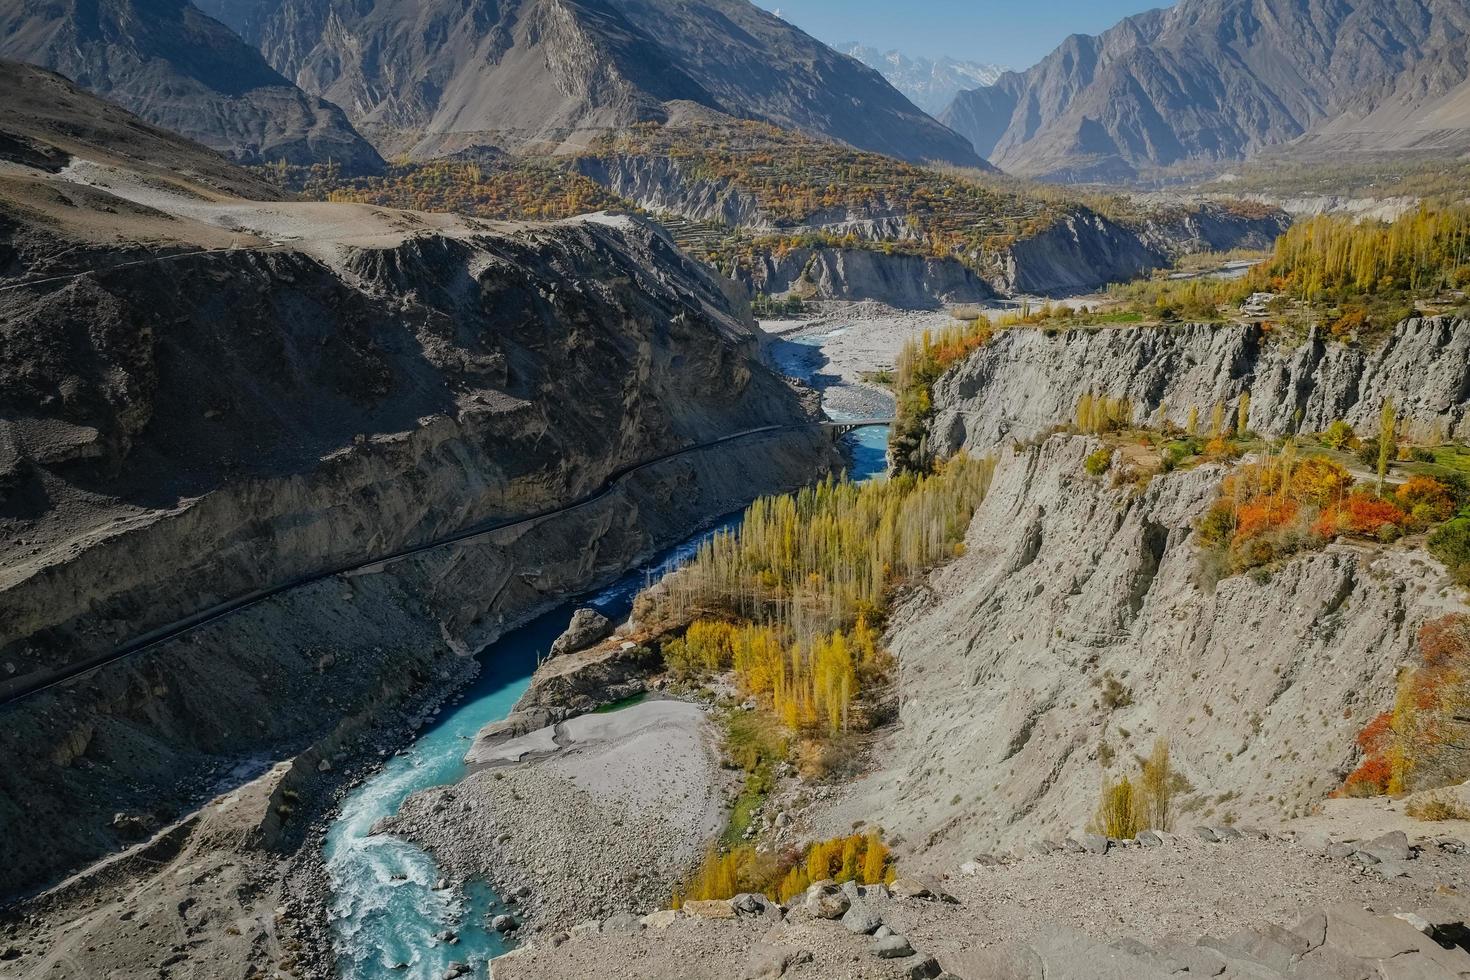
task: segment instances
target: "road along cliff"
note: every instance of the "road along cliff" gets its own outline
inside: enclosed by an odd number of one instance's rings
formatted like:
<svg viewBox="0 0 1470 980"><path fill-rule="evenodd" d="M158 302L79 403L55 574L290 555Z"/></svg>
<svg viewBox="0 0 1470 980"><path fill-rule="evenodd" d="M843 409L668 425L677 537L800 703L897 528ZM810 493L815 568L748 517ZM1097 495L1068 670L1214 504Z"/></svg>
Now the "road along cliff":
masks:
<svg viewBox="0 0 1470 980"><path fill-rule="evenodd" d="M8 834L1 891L20 889L117 845L112 811L148 810L148 823L167 819L206 774L241 758L303 746L361 708L412 686L409 674L433 674L435 660L476 648L561 595L593 586L759 492L798 485L834 461L830 437L813 426L758 433L709 453L676 454L738 432L808 423L802 399L759 362L760 339L710 276L643 222L592 219L555 225L395 234L382 241L260 252L243 249L179 259L164 277L144 265L0 293L0 331L5 336L3 430L4 573L0 573L0 681L63 670L230 597L434 540L464 528L544 512L597 494L613 476L654 459L582 509L388 565L377 574L325 580L148 651L146 655L6 709L8 766L1 823L33 825L29 835Z"/></svg>

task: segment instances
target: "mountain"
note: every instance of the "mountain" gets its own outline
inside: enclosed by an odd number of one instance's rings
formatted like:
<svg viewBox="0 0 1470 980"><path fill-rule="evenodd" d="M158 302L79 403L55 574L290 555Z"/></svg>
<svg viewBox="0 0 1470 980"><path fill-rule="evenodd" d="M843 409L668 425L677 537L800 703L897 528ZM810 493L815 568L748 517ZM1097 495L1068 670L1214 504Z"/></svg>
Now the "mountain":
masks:
<svg viewBox="0 0 1470 980"><path fill-rule="evenodd" d="M260 55L225 26L182 0L0 0L0 56L49 68L75 80L82 88L120 105L153 123L217 150L242 163L257 164L280 159L301 165L330 158L351 171L376 170L383 162L337 107L301 91L268 65Z"/></svg>
<svg viewBox="0 0 1470 980"><path fill-rule="evenodd" d="M1099 36L1073 35L1032 69L1004 74L994 86L960 94L940 118L972 141L978 151L1006 170L1052 179L1126 179L1146 170L1178 164L1236 159L1297 138L1339 115L1367 90L1389 85L1420 62L1422 54L1463 36L1470 28L1470 4L1463 0L1182 0L1175 7L1129 17Z"/></svg>
<svg viewBox="0 0 1470 980"><path fill-rule="evenodd" d="M1338 153L1367 152L1415 152L1464 153L1470 150L1470 35L1464 35L1426 52L1408 71L1367 89L1342 112L1288 147L1287 152L1297 156L1325 156Z"/></svg>
<svg viewBox="0 0 1470 980"><path fill-rule="evenodd" d="M764 121L910 160L937 160L976 166L979 160L965 141L920 111L876 73L745 0L433 0L366 0L350 5L321 0L200 0L206 10L235 28L279 70L306 90L346 108L355 123L385 154L427 157L477 147L548 150L576 148L607 130L714 113Z"/></svg>
<svg viewBox="0 0 1470 980"><path fill-rule="evenodd" d="M897 89L926 112L936 115L943 111L961 91L975 87L992 85L1006 70L1002 67L990 64L958 60L945 56L935 59L907 56L897 50L881 51L874 47L854 42L838 45L838 50L878 71Z"/></svg>

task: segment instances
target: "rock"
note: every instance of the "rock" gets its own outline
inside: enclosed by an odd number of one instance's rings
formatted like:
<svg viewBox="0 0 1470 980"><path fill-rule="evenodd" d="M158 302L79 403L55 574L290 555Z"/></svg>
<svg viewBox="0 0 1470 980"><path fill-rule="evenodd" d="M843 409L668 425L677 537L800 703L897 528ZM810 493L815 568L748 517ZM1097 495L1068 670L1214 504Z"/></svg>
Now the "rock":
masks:
<svg viewBox="0 0 1470 980"><path fill-rule="evenodd" d="M842 925L851 932L855 934L871 934L883 924L880 915L865 902L860 899L852 901L850 906L841 919Z"/></svg>
<svg viewBox="0 0 1470 980"><path fill-rule="evenodd" d="M1240 840L1243 836L1240 831L1228 825L1224 825L1211 828L1219 841L1232 840Z"/></svg>
<svg viewBox="0 0 1470 980"><path fill-rule="evenodd" d="M683 910L687 915L698 918L719 919L734 919L737 913L729 900L700 900L696 901L686 901L683 906Z"/></svg>
<svg viewBox="0 0 1470 980"><path fill-rule="evenodd" d="M1409 877L1413 866L1408 861L1390 860L1380 862L1372 869L1386 879L1392 879L1402 877Z"/></svg>
<svg viewBox="0 0 1470 980"><path fill-rule="evenodd" d="M933 957L927 957L922 961L909 967L905 975L910 980L933 980L941 975L942 970L937 960Z"/></svg>
<svg viewBox="0 0 1470 980"><path fill-rule="evenodd" d="M572 939L578 939L598 935L601 928L600 922L593 920L579 924L573 927L569 930L569 934Z"/></svg>
<svg viewBox="0 0 1470 980"><path fill-rule="evenodd" d="M882 939L894 935L894 931L886 925L882 925L877 928L873 934L875 939Z"/></svg>
<svg viewBox="0 0 1470 980"><path fill-rule="evenodd" d="M554 934L550 937L549 942L553 948L558 947L569 941L570 937L569 933L562 931Z"/></svg>
<svg viewBox="0 0 1470 980"><path fill-rule="evenodd" d="M1086 849L1079 842L1074 839L1069 837L1063 841L1063 848L1067 853L1078 854L1086 853Z"/></svg>
<svg viewBox="0 0 1470 980"><path fill-rule="evenodd" d="M855 902L860 901L862 897L861 889L856 882L850 880L843 883L839 886L844 895L848 897L850 901Z"/></svg>
<svg viewBox="0 0 1470 980"><path fill-rule="evenodd" d="M814 957L810 951L773 946L763 943L755 945L747 956L746 965L740 976L745 980L776 980L784 975L789 967L810 962Z"/></svg>
<svg viewBox="0 0 1470 980"><path fill-rule="evenodd" d="M820 882L809 887L804 900L804 907L807 912L815 917L834 920L842 918L850 908L851 900L835 885L829 882Z"/></svg>
<svg viewBox="0 0 1470 980"><path fill-rule="evenodd" d="M492 918L490 924L492 929L497 932L502 934L517 931L520 927L520 923L512 916L508 914L499 914Z"/></svg>
<svg viewBox="0 0 1470 980"><path fill-rule="evenodd" d="M761 914L770 903L766 896L754 893L741 893L730 899L731 906L737 913L751 915Z"/></svg>
<svg viewBox="0 0 1470 980"><path fill-rule="evenodd" d="M643 923L639 917L627 912L620 912L611 916L602 923L601 932L605 934L627 934L639 932L643 927Z"/></svg>
<svg viewBox="0 0 1470 980"><path fill-rule="evenodd" d="M1096 855L1105 855L1111 845L1106 837L1096 834L1084 834L1080 841L1082 847L1089 853Z"/></svg>
<svg viewBox="0 0 1470 980"><path fill-rule="evenodd" d="M317 770L318 772L325 773L332 770L332 763L327 759L323 759L318 763Z"/></svg>
<svg viewBox="0 0 1470 980"><path fill-rule="evenodd" d="M450 963L442 974L443 980L457 980L457 978L468 976L472 973L472 969L466 964L461 962L456 961Z"/></svg>
<svg viewBox="0 0 1470 980"><path fill-rule="evenodd" d="M890 890L895 897L906 899L926 899L934 897L933 891L926 885L917 879L906 877L900 877L891 883Z"/></svg>
<svg viewBox="0 0 1470 980"><path fill-rule="evenodd" d="M1209 827L1201 825L1194 828L1194 832L1197 838L1208 843L1218 843L1220 839L1213 829Z"/></svg>
<svg viewBox="0 0 1470 980"><path fill-rule="evenodd" d="M1160 847L1164 844L1162 838L1157 834L1151 830L1143 830L1138 833L1136 839L1141 846L1145 847L1154 848Z"/></svg>
<svg viewBox="0 0 1470 980"><path fill-rule="evenodd" d="M1411 912L1394 913L1394 917L1407 923L1426 936L1434 937L1435 927L1426 919L1417 913Z"/></svg>
<svg viewBox="0 0 1470 980"><path fill-rule="evenodd" d="M1326 844L1325 853L1327 857L1335 859L1343 859L1352 856L1356 849L1354 845L1337 842Z"/></svg>
<svg viewBox="0 0 1470 980"><path fill-rule="evenodd" d="M665 929L672 925L680 916L679 911L670 909L656 911L644 916L641 920L646 927L654 929Z"/></svg>
<svg viewBox="0 0 1470 980"><path fill-rule="evenodd" d="M1213 977L1224 973L1227 967L1225 960L1214 951L1206 947L1179 943L1163 948L1161 951L1166 958L1186 970L1189 977Z"/></svg>
<svg viewBox="0 0 1470 980"><path fill-rule="evenodd" d="M582 650L600 641L612 633L613 625L608 619L595 609L585 607L575 611L567 628L553 643L550 649L550 655L554 657Z"/></svg>
<svg viewBox="0 0 1470 980"><path fill-rule="evenodd" d="M981 866L973 861L966 861L960 865L959 871L963 875L969 877L977 876L980 872Z"/></svg>
<svg viewBox="0 0 1470 980"><path fill-rule="evenodd" d="M1406 834L1402 831L1395 831L1383 835L1358 847L1359 852L1369 855L1381 862L1410 860L1413 855Z"/></svg>
<svg viewBox="0 0 1470 980"><path fill-rule="evenodd" d="M157 830L157 821L152 815L144 813L136 813L116 812L112 820L112 827L120 836L133 839L140 839L149 836Z"/></svg>
<svg viewBox="0 0 1470 980"><path fill-rule="evenodd" d="M449 883L447 878L441 877L435 881L433 888L434 891L446 891L449 887Z"/></svg>
<svg viewBox="0 0 1470 980"><path fill-rule="evenodd" d="M887 959L908 957L916 954L906 937L898 934L893 934L883 938L874 940L870 945L869 950L876 957Z"/></svg>

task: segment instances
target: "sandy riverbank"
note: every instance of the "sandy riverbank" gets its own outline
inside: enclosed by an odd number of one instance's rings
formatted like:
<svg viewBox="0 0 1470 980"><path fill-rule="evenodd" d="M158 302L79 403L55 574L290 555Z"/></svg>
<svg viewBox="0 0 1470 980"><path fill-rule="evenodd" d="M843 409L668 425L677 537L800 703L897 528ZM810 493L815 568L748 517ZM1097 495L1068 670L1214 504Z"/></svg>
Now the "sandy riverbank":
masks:
<svg viewBox="0 0 1470 980"><path fill-rule="evenodd" d="M720 770L715 730L703 707L685 702L656 699L608 714L588 714L492 747L478 746L469 762L479 768L460 783L412 796L384 829L405 837L434 854L441 870L453 880L486 879L502 897L516 897L516 913L532 930L565 929L584 920L625 912L644 913L668 906L672 893L724 824L726 779Z"/></svg>

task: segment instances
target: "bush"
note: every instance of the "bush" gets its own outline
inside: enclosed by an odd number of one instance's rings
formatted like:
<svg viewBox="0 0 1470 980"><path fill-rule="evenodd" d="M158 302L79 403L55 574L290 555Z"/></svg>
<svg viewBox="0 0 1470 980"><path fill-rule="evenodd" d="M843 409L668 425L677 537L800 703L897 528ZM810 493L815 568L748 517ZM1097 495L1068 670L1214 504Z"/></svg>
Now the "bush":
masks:
<svg viewBox="0 0 1470 980"><path fill-rule="evenodd" d="M1461 517L1451 521L1438 528L1428 539L1429 551L1445 565L1456 582L1462 586L1470 587L1470 518Z"/></svg>
<svg viewBox="0 0 1470 980"><path fill-rule="evenodd" d="M1354 437L1354 432L1351 426L1343 420L1334 420L1321 435L1321 442L1329 448L1340 450L1349 445Z"/></svg>
<svg viewBox="0 0 1470 980"><path fill-rule="evenodd" d="M1444 796L1436 795L1428 798L1410 801L1405 809L1406 814L1413 819L1429 822L1452 820L1470 820L1470 807L1459 800Z"/></svg>
<svg viewBox="0 0 1470 980"><path fill-rule="evenodd" d="M1363 465L1371 469L1376 469L1379 461L1380 449L1380 444L1377 437L1370 437L1361 441L1356 453L1358 461Z"/></svg>
<svg viewBox="0 0 1470 980"><path fill-rule="evenodd" d="M1113 452L1110 448L1104 447L1094 452L1087 457L1084 466L1087 473L1093 476L1100 476L1107 472L1112 462Z"/></svg>

